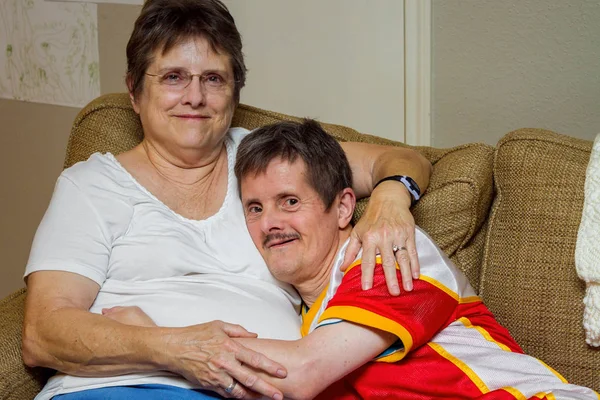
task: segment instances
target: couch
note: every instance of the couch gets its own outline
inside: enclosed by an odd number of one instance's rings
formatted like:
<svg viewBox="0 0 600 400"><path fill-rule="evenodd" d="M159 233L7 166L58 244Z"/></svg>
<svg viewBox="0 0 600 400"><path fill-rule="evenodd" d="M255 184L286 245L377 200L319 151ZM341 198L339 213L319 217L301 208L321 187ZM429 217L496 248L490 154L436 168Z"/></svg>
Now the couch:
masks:
<svg viewBox="0 0 600 400"><path fill-rule="evenodd" d="M507 327L524 350L549 364L571 382L600 390L600 352L585 344L582 323L584 283L577 278L574 262L575 243L583 206L585 173L591 150L592 142L538 129L523 129L506 134L495 147L473 143L450 148L416 147L434 166L429 187L419 203L413 209L416 223L427 231L455 263L465 272L473 286L500 322ZM136 145L142 138L141 126L126 94L109 94L96 99L81 111L74 122L63 167L68 167L97 151L120 153ZM19 290L0 302L0 399L32 399L52 372L41 368L25 368L20 358L20 342L25 290ZM240 104L231 124L251 129L275 121L297 118ZM404 146L400 143L358 132L343 126L322 124L337 140L379 143ZM355 219L361 215L368 198L358 203Z"/></svg>

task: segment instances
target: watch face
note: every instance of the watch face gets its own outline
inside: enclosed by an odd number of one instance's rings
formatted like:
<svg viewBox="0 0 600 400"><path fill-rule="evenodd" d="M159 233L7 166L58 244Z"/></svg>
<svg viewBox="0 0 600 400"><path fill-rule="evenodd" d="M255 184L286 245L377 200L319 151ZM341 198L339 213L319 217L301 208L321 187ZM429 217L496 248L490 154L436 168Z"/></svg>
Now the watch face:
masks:
<svg viewBox="0 0 600 400"><path fill-rule="evenodd" d="M420 189L416 182L411 178L409 177L405 177L406 180L408 184L408 188L411 193L415 199L415 200L419 200L420 196Z"/></svg>

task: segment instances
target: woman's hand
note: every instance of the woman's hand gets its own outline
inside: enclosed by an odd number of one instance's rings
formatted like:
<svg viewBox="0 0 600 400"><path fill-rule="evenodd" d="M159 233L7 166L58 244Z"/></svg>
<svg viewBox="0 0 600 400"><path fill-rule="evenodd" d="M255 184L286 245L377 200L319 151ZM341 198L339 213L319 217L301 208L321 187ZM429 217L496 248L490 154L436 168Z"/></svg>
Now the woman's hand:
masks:
<svg viewBox="0 0 600 400"><path fill-rule="evenodd" d="M371 289L372 285L377 253L381 255L382 262L389 292L393 295L400 294L396 270L396 262L399 265L403 283L403 288L408 291L412 290L412 279L418 279L420 272L415 240L415 222L410 210L411 198L407 189L397 182L382 182L372 193L367 207L363 215L353 229L342 267L344 271L355 259L362 246L362 286L363 290ZM393 251L395 245L399 250Z"/></svg>
<svg viewBox="0 0 600 400"><path fill-rule="evenodd" d="M166 358L166 369L179 374L191 382L228 398L258 399L263 395L273 399L282 399L282 392L258 377L252 369L264 372L276 378L282 378L286 376L285 368L262 355L243 346L230 338L254 338L258 335L249 332L240 326L219 321L207 323L178 329L172 334L166 346L168 354ZM142 326L156 326L155 322L142 310L136 306L105 308L101 314L123 324ZM230 394L224 390L236 382Z"/></svg>
<svg viewBox="0 0 600 400"><path fill-rule="evenodd" d="M247 331L241 326L218 321L208 323L182 328L172 335L166 346L170 354L176 355L170 362L169 370L178 373L191 382L197 384L206 389L214 391L225 397L242 398L257 398L257 394L261 394L273 399L282 399L283 395L278 389L258 377L252 369L264 372L273 377L282 378L286 376L286 371L284 367L260 354L245 347L230 338L256 337L256 335ZM224 390L235 383L230 393Z"/></svg>

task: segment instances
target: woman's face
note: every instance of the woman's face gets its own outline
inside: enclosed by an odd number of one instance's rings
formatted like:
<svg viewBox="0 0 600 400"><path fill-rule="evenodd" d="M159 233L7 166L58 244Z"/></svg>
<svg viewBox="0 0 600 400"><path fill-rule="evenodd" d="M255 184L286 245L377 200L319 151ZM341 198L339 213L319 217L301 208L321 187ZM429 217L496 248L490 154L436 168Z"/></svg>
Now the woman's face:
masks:
<svg viewBox="0 0 600 400"><path fill-rule="evenodd" d="M233 72L229 56L214 52L205 39L197 38L182 42L163 55L160 48L153 56L153 61L147 69L142 92L137 98L132 100L134 109L140 116L144 130L145 140L150 142L163 156L187 164L199 163L202 158L220 151L224 137L230 125L235 107ZM184 86L191 73L194 75L188 85Z"/></svg>

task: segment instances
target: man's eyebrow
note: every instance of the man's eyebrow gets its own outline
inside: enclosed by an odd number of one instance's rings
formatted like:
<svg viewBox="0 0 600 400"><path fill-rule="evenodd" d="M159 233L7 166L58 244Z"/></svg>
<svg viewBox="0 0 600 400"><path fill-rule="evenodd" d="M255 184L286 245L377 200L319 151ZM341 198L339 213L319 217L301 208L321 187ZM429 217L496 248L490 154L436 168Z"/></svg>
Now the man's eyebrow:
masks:
<svg viewBox="0 0 600 400"><path fill-rule="evenodd" d="M283 199L287 197L295 197L300 198L300 196L295 192L289 191L285 191L283 192L282 192L277 195L277 199Z"/></svg>
<svg viewBox="0 0 600 400"><path fill-rule="evenodd" d="M256 203L260 203L258 199L256 198L249 198L251 199L244 200L243 204L245 208L246 207L251 204Z"/></svg>

